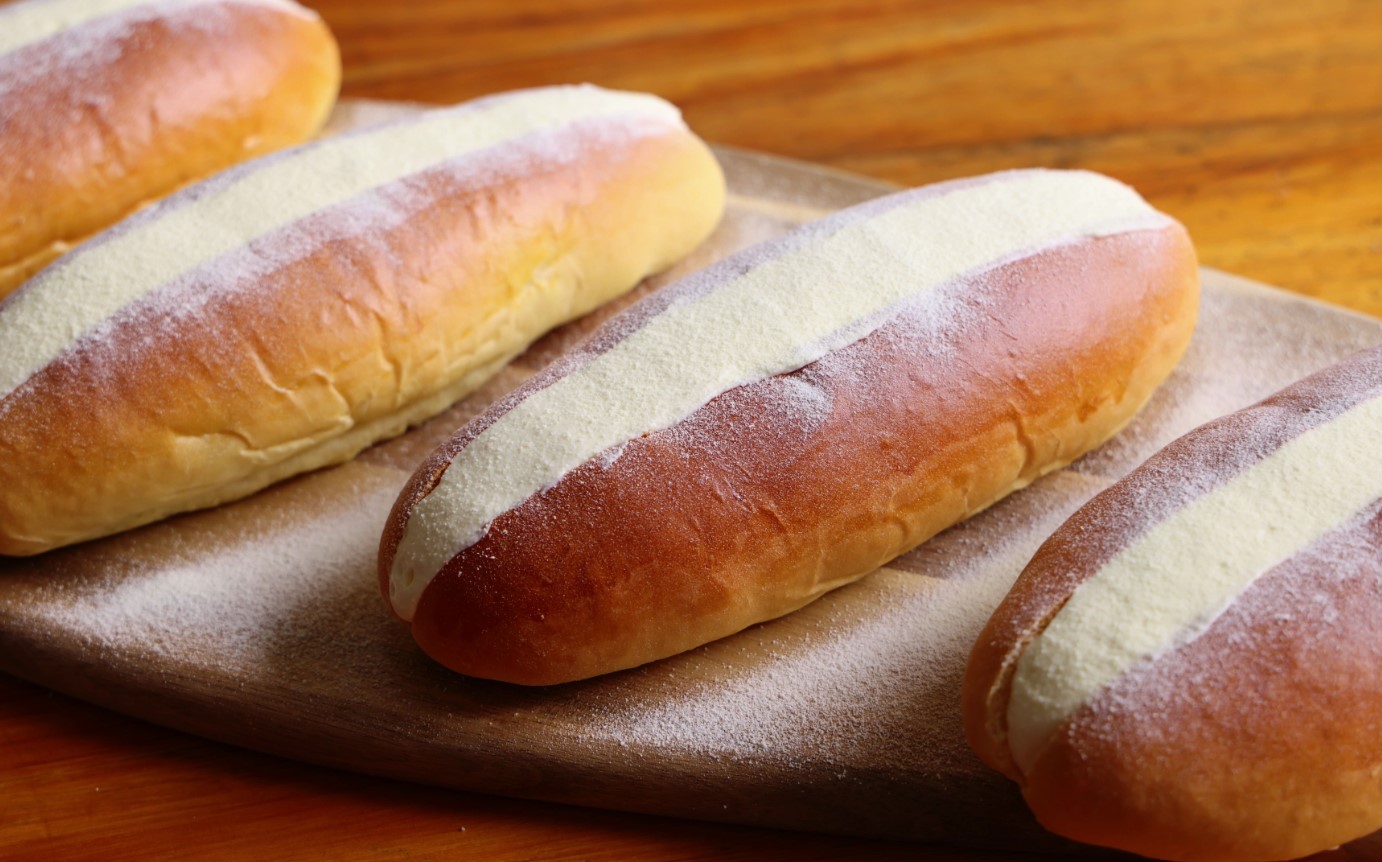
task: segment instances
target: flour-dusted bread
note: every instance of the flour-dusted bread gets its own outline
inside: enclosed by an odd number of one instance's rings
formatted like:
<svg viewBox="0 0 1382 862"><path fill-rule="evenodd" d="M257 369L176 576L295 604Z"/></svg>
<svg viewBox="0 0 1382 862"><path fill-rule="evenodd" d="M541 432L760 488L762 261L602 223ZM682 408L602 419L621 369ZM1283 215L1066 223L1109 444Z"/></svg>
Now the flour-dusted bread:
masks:
<svg viewBox="0 0 1382 862"><path fill-rule="evenodd" d="M1382 347L1325 370L1248 409L1209 423L1179 439L1077 512L1038 552L975 644L965 686L966 727L971 744L985 760L1017 781L1041 823L1066 836L1158 858L1223 862L1290 859L1325 850L1382 827Z"/></svg>
<svg viewBox="0 0 1382 862"><path fill-rule="evenodd" d="M25 0L0 6L0 299L68 248L147 203L183 185L250 158L307 140L318 130L334 102L340 79L339 55L331 34L316 14L288 0Z"/></svg>
<svg viewBox="0 0 1382 862"><path fill-rule="evenodd" d="M711 232L723 210L724 179L709 149L685 128L675 108L655 97L582 87L556 87L507 94L312 144L239 167L178 193L65 256L0 305L0 553L31 554L243 496L282 478L343 459L436 413L470 391L542 333L601 304L687 253Z"/></svg>
<svg viewBox="0 0 1382 862"><path fill-rule="evenodd" d="M422 465L400 497L382 537L379 572L383 593L426 652L465 674L535 685L578 679L662 658L780 615L854 579L1101 443L1126 424L1177 362L1192 332L1199 288L1194 252L1183 229L1115 180L1086 172L1017 171L905 192L852 208L730 258L633 307L568 356L470 423Z"/></svg>

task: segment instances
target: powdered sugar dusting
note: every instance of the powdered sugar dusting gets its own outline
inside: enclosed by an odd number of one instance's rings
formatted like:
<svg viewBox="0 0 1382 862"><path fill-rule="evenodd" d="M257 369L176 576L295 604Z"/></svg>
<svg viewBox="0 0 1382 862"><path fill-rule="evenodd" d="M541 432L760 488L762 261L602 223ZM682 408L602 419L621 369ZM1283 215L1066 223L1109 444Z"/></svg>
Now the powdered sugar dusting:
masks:
<svg viewBox="0 0 1382 862"><path fill-rule="evenodd" d="M13 346L0 366L0 398L8 394L79 343L90 343L92 330L110 331L111 320L166 286L186 303L189 291L176 289L178 280L191 279L201 288L207 284L195 274L214 271L229 258L228 277L212 276L211 284L234 287L286 254L320 242L320 230L294 231L295 224L331 209L336 217L324 221L345 232L367 229L371 216L396 216L408 212L407 179L449 165L471 181L496 160L496 149L533 147L527 157L572 160L581 153L578 134L562 145L555 132L589 123L610 123L613 134L627 137L683 128L676 108L654 97L583 86L542 88L487 98L380 128L332 138L237 167L171 197L95 238L45 270L0 304L0 341ZM386 208L372 192L402 182L405 194L394 191ZM359 214L348 209L362 195L366 205ZM490 153L470 166L465 156ZM72 294L84 297L79 305L69 301Z"/></svg>
<svg viewBox="0 0 1382 862"><path fill-rule="evenodd" d="M836 214L773 243L740 253L648 300L594 338L580 358L544 373L514 398L458 435L462 442L446 446L447 465L432 490L412 504L392 564L390 592L396 612L410 620L423 591L449 560L482 539L493 521L601 452L640 435L673 426L722 392L806 365L861 338L895 315L895 309L970 274L1079 239L1166 228L1171 222L1128 188L1103 176L1082 172L1026 171L1000 174L895 195Z"/></svg>
<svg viewBox="0 0 1382 862"><path fill-rule="evenodd" d="M524 176L572 164L590 152L617 152L644 135L664 133L667 128L634 115L535 131L500 146L447 161L426 172L400 179L303 218L210 260L120 310L82 335L55 364L80 364L84 385L103 389L140 366L147 351L165 350L170 343L190 341L201 362L216 362L215 351L227 352L219 360L231 364L243 354L243 341L232 337L223 321L228 306L255 305L271 316L290 313L277 308L291 308L299 291L314 295L320 288L310 281L276 278L275 274L337 242L353 251L334 256L341 267L371 267L376 261L393 259L400 273L414 266L398 259L387 234L444 199L459 197ZM210 343L200 336L205 331L227 332L227 337ZM0 418L14 401L0 399ZM197 187L188 198L202 197L209 192ZM361 284L373 280L371 272L360 272ZM190 200L169 205L188 206Z"/></svg>
<svg viewBox="0 0 1382 862"><path fill-rule="evenodd" d="M1340 810L1359 813L1330 829L1333 844L1377 826L1376 797L1382 640L1382 507L1381 501L1258 579L1201 635L1156 660L1141 663L1103 691L1070 720L1060 740L1062 754L1098 765L1100 784L1167 788L1146 816L1166 819L1166 833L1193 828L1180 811L1205 811L1221 818L1237 815L1236 801L1265 788L1284 788L1280 792L1263 794L1257 815L1265 823L1279 822L1293 832L1300 829L1302 811L1334 818ZM1136 809L1139 794L1125 797Z"/></svg>
<svg viewBox="0 0 1382 862"><path fill-rule="evenodd" d="M1264 572L1296 554L1382 496L1382 466L1369 454L1382 451L1382 348L1322 372L1249 409L1204 426L1172 444L1077 517L1051 541L1052 552L1035 572L1049 582L1079 582L1060 600L1048 582L1039 601L1058 603L1059 609L1025 647L1017 663L1007 715L1010 748L1019 767L1029 769L1057 729L1086 702L1131 669L1203 634ZM1063 549L1076 549L1077 567L1051 566Z"/></svg>
<svg viewBox="0 0 1382 862"><path fill-rule="evenodd" d="M1206 679L1215 678L1215 689L1228 686L1234 675L1226 666L1262 659L1264 673L1273 675L1299 673L1309 665L1302 657L1314 654L1362 650L1374 657L1382 653L1382 628L1348 625L1357 643L1342 643L1340 626L1352 622L1358 607L1382 603L1382 589L1376 581L1382 574L1382 500L1381 496L1369 506L1261 576L1206 626L1158 657L1140 663L1099 697L1094 713L1108 709L1115 714L1147 709L1151 704L1189 707L1199 699ZM1241 698L1244 712L1271 708L1247 690ZM1163 739L1175 736L1173 727L1149 728L1145 728Z"/></svg>
<svg viewBox="0 0 1382 862"><path fill-rule="evenodd" d="M26 0L0 7L0 122L9 118L8 109L13 109L13 94L56 81L63 81L62 93L85 91L90 99L100 92L99 82L106 69L131 49L138 49L137 32L150 22L159 22L186 32L199 32L217 35L226 32L238 6L263 6L298 16L312 16L306 9L285 0Z"/></svg>

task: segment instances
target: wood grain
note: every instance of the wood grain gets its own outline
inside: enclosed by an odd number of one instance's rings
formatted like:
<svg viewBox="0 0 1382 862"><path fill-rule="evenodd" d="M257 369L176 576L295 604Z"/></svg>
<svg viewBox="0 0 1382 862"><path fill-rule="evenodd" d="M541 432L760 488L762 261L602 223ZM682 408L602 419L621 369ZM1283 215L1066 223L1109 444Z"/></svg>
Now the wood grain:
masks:
<svg viewBox="0 0 1382 862"><path fill-rule="evenodd" d="M425 860L474 859L488 862L657 860L743 862L833 862L840 860L956 862L1014 862L1060 858L984 854L902 843L774 831L618 813L476 795L341 773L232 748L136 721L0 675L0 856L8 860L206 860ZM1382 835L1315 858L1314 862L1373 862L1382 855Z"/></svg>
<svg viewBox="0 0 1382 862"><path fill-rule="evenodd" d="M845 0L667 2L488 0L376 3L369 0L312 1L343 41L347 95L450 102L494 90L574 79L655 91L682 103L692 124L709 139L792 155L906 184L1031 163L1094 167L1130 181L1190 226L1206 263L1382 315L1382 140L1382 5L1366 2L1254 3L1247 0L1078 2L849 2ZM13 681L0 679L0 857L20 859L296 858L673 859L998 859L859 841L698 824L421 789L276 760L141 724ZM1382 840L1375 836L1324 859L1382 859Z"/></svg>
<svg viewBox="0 0 1382 862"><path fill-rule="evenodd" d="M943 0L759 0L499 2L375 4L354 0L319 0L316 5L342 38L348 95L449 102L504 88L577 80L658 92L682 105L692 126L708 139L838 167L906 185L1018 166L1088 167L1120 177L1187 224L1207 264L1378 315L1382 307L1382 4L1349 0L1267 4L1248 0L1115 0L1101 3Z"/></svg>
<svg viewBox="0 0 1382 862"><path fill-rule="evenodd" d="M828 860L855 858L859 850L878 860L916 859L916 845L790 833L638 816L475 795L334 772L225 746L137 722L9 678L0 677L0 859L204 860L466 858L510 862L533 859L625 860L629 859ZM971 856L939 851L934 859L961 861Z"/></svg>

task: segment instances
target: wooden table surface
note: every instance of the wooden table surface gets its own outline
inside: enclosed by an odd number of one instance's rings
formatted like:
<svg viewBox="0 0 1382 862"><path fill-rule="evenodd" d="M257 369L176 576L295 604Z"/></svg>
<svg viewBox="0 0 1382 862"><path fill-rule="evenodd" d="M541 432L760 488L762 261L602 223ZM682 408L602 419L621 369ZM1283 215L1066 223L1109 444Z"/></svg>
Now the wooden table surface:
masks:
<svg viewBox="0 0 1382 862"><path fill-rule="evenodd" d="M1382 317L1382 3L1342 0L1302 3L1219 0L1007 2L873 0L662 0L324 0L315 3L343 43L345 95L448 103L512 87L575 81L656 92L681 105L691 125L709 140L769 151L911 185L1025 164L1092 168L1123 178L1189 226L1205 263ZM280 761L156 728L0 676L0 859L609 859L678 860L989 859L993 857L883 843L690 823L431 790ZM1382 840L1376 836L1328 858L1382 859Z"/></svg>

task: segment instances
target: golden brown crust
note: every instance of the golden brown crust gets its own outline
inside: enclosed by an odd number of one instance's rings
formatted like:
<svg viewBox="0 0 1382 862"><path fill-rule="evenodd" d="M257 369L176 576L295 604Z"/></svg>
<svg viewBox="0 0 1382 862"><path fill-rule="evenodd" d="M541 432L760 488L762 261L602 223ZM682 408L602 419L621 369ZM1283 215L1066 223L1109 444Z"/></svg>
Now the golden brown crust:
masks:
<svg viewBox="0 0 1382 862"><path fill-rule="evenodd" d="M63 355L0 404L0 554L31 554L243 496L291 474L347 459L369 444L438 412L476 386L541 333L606 301L687 253L711 232L723 208L723 181L713 155L693 134L680 130L628 138L617 146L596 126L566 141L586 158L545 161L513 146L481 185L441 168L409 180L409 194L425 196L429 203L400 223L345 240L332 240L258 279L254 289L214 293L194 322L164 326L183 310L146 312L139 326L126 325Z"/></svg>
<svg viewBox="0 0 1382 862"><path fill-rule="evenodd" d="M462 673L528 684L547 684L585 677L662 658L790 611L827 591L862 576L928 537L1097 445L1123 426L1176 364L1194 327L1198 280L1193 251L1181 227L1175 225L1053 248L952 286L968 325L933 332L905 316L807 368L731 390L674 427L631 441L611 464L588 463L494 521L485 537L452 559L424 591L412 624L415 638L432 657ZM447 461L443 451L422 467L402 495L382 539L380 569L383 590L410 506L434 486ZM831 405L827 415L794 420L784 404L804 386Z"/></svg>
<svg viewBox="0 0 1382 862"><path fill-rule="evenodd" d="M335 100L341 74L337 45L322 20L304 10L302 15L256 3L229 3L169 10L164 17L133 22L119 44L86 60L89 65L17 81L6 91L0 133L0 281L0 299L68 248L153 200L230 165L309 139L321 127ZM41 42L21 49L5 61L19 67L36 64L51 45Z"/></svg>
<svg viewBox="0 0 1382 862"><path fill-rule="evenodd" d="M1330 537L1329 544L1368 548L1369 554L1350 554L1347 569L1333 564L1329 546L1291 561L1260 579L1206 634L1128 680L1113 685L1079 711L1025 779L1024 794L1042 824L1067 837L1172 860L1274 860L1304 857L1365 835L1382 826L1382 635L1376 622L1382 618L1382 511L1374 511L1368 519ZM1322 626L1321 613L1328 607L1329 623Z"/></svg>
<svg viewBox="0 0 1382 862"><path fill-rule="evenodd" d="M1245 410L1217 420L1181 438L1081 509L1040 549L977 640L965 678L964 703L967 736L980 757L1018 782L1038 819L1052 831L1078 840L1171 860L1273 860L1297 858L1345 843L1382 825L1382 627L1382 501L1257 579L1198 637L1124 674L1073 713L1024 775L1006 745L1006 724L1013 669L1026 646L1041 633L1075 589L1168 512L1241 471L1288 440L1359 402L1382 378L1382 349L1375 348Z"/></svg>

